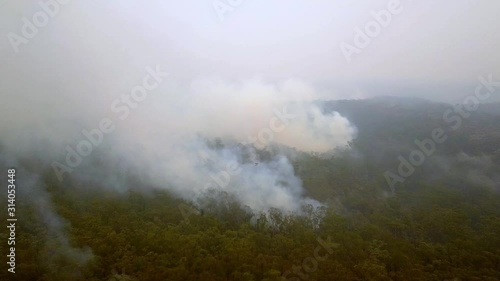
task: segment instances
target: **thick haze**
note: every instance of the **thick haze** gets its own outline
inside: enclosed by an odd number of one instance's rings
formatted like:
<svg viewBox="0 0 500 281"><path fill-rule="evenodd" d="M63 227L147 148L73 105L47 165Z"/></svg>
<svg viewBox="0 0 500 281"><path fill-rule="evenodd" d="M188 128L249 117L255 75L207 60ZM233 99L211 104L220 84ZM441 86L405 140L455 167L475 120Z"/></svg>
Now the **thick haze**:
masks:
<svg viewBox="0 0 500 281"><path fill-rule="evenodd" d="M0 140L9 153L25 153L43 145L47 148L39 152L47 163L64 163L67 145L74 148L84 137L81 131L97 129L103 119L110 119L117 130L104 137L104 141L113 143L112 154L137 167L152 167L146 172L155 186L168 186L187 199L216 186L208 183L219 175L220 169L200 161L200 153L221 167L233 162L239 172L229 185L219 184L220 189L237 193L237 198L252 208L263 209L274 206L295 211L302 200L302 184L285 156L277 156L260 163L255 150L247 145L250 141L259 149L274 142L305 151L327 152L344 147L356 136L356 130L347 119L337 114L325 115L311 102L323 99L355 99L381 95L414 96L452 102L460 101L460 97L473 93L478 76L492 74L494 78L500 76L500 32L500 3L492 1L400 1L399 11L371 42L347 60L341 48L342 41L354 45L355 29L363 27L374 18L371 13L386 9L391 1L227 1L240 4L229 7L226 1L89 1L75 0L49 7L53 14L45 25L27 37L24 17L33 23L33 16L43 11L37 1L2 1L0 6L0 93L2 100L0 107ZM129 106L124 100L135 87L144 85L145 79L155 84L144 99ZM106 184L119 188L122 181L114 175L103 173ZM210 146L205 141L221 138L232 143L221 149ZM90 176L84 173L93 166L84 161L81 167L75 167L73 175ZM216 12L214 2L229 10ZM151 69L157 69L156 77L151 77ZM260 139L257 144L248 138ZM40 3L58 3L44 0Z"/></svg>
<svg viewBox="0 0 500 281"><path fill-rule="evenodd" d="M473 94L479 77L491 75L495 81L500 81L500 2L492 0L399 1L383 0L282 0L198 0L194 1L68 0L0 0L0 167L4 178L7 169L16 167L19 204L33 206L42 225L47 228L43 251L46 265L62 259L81 266L93 257L88 247L76 248L67 235L69 224L56 210L49 187L59 184L65 188L95 188L121 192L133 189L147 191L151 188L167 190L202 207L205 195L215 194L220 201L228 194L253 211L264 212L272 208L300 214L305 204L322 205L307 194L292 162L297 152L334 153L347 148L359 131L346 117L334 112L326 115L320 108L323 100L360 99L383 95L418 97L453 103L462 101L462 97ZM392 5L398 10L367 44L347 57L342 44L356 45L356 28L364 29L374 16ZM489 158L460 154L454 161L440 160L436 166L444 171L464 162L474 163L476 168L465 174L468 180L494 186L499 177L487 178L481 171L492 162ZM74 281L82 273L76 269ZM500 101L498 95L487 101Z"/></svg>
<svg viewBox="0 0 500 281"><path fill-rule="evenodd" d="M2 87L15 87L27 77L40 76L47 88L56 81L64 80L79 90L86 84L93 84L98 93L123 86L131 79L137 79L137 70L149 65L166 65L178 81L190 81L195 77L214 76L229 80L247 79L257 76L277 81L295 78L321 87L322 95L328 98L352 98L384 94L397 95L414 95L453 102L456 96L469 94L477 80L478 76L490 73L500 76L500 36L498 32L500 4L496 1L480 0L415 1L401 0L402 12L393 16L391 21L359 55L354 55L351 63L347 63L340 48L341 41L352 45L356 26L362 28L372 19L370 12L385 9L390 1L347 1L325 0L301 1L296 0L284 1L243 0L231 11L225 12L222 22L213 6L214 0L190 1L86 1L72 0L26 45L21 45L19 54L15 55L7 37L8 32L20 33L23 15L30 19L41 8L33 1L2 1L0 13L1 53L0 76L11 83L2 82ZM405 93L391 89L394 84Z"/></svg>

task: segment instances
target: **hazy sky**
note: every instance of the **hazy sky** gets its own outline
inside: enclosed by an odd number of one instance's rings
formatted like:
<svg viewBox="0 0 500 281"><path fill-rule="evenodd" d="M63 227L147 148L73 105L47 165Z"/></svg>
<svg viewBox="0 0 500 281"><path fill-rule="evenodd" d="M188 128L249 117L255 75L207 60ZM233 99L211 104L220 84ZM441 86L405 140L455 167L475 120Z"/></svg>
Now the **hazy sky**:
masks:
<svg viewBox="0 0 500 281"><path fill-rule="evenodd" d="M447 100L471 90L465 86L474 84L478 76L491 73L500 77L500 16L500 2L488 0L399 1L402 9L360 53L353 55L351 63L347 62L340 48L341 41L354 45L354 28L363 28L372 18L371 12L386 9L390 0L361 0L357 1L337 0L286 1L242 0L240 4L225 13L223 22L216 11L212 0L183 1L93 1L71 0L60 8L27 44L20 44L16 54L7 37L10 32L22 35L23 16L31 21L35 13L42 10L37 1L12 1L2 0L0 12L0 93L11 92L13 88L29 90L25 84L36 84L41 93L58 91L63 83L78 91L94 84L95 91L104 92L126 87L127 81L136 78L146 66L159 64L169 69L174 80L180 83L188 83L197 78L215 77L229 81L259 77L271 81L299 79L320 89L326 98L356 98L382 94L405 95L409 94ZM427 90L423 94L419 92L422 87Z"/></svg>

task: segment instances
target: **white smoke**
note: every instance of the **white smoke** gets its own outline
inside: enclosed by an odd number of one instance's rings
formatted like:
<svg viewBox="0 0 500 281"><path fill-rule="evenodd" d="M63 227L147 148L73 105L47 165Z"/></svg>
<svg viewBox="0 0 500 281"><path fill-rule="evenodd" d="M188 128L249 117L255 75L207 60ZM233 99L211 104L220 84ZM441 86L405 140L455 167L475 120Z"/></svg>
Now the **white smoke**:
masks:
<svg viewBox="0 0 500 281"><path fill-rule="evenodd" d="M83 164L75 169L75 174L84 179L98 179L99 184L123 190L126 183L122 178L131 170L149 181L154 186L172 191L185 199L192 200L202 196L211 189L228 192L252 209L262 211L273 207L295 212L305 203L320 204L305 197L301 180L297 177L289 160L284 155L274 155L269 159L259 159L257 153L274 144L279 144L310 152L328 152L340 146L345 146L353 137L355 130L346 119L336 113L325 115L312 101L316 100L313 90L304 83L290 80L279 84L265 83L259 80L252 80L239 83L225 83L220 80L205 80L194 81L185 89L168 89L163 93L155 93L150 104L140 106L122 123L117 123L119 128L109 136L112 149L109 155L117 158L116 163L126 162L129 166L117 163L112 173L94 169L92 163ZM219 146L208 144L215 139L222 139Z"/></svg>
<svg viewBox="0 0 500 281"><path fill-rule="evenodd" d="M309 152L323 153L348 144L356 132L348 120L336 113L324 114L316 105L321 96L307 83L298 79L258 78L259 71L228 75L214 71L213 76L198 70L198 65L193 63L194 53L178 53L185 32L174 32L175 38L169 38L166 34L177 29L159 25L144 25L146 19L136 14L130 15L124 5L76 3L69 5L27 44L21 46L21 51L15 56L6 55L0 66L0 119L9 121L0 123L0 142L9 153L25 156L35 153L47 163L56 162L68 167L68 147L78 151L78 144L88 139L82 132L98 129L102 120L110 119L116 129L105 135L102 143L93 147L92 154L82 157L83 161L65 170L63 176L96 182L96 186L111 187L117 190L127 190L127 179L130 174L140 178L146 185L170 190L189 200L211 188L230 191L244 204L256 209L265 209L272 206L295 211L306 197L301 183L288 159L282 155L273 155L268 160L254 157L255 161L244 159L243 154L255 154L273 145L278 144ZM131 91L144 83L144 79L157 65L162 71L171 73L147 93L147 97L139 102L131 100ZM9 5L18 13L30 15L36 7ZM19 22L17 16L9 16L4 19L15 32ZM219 138L225 143L224 147L213 147L206 143ZM209 155L215 168L209 168L199 155ZM239 173L227 177L227 165L235 166ZM147 4L142 12L156 14L155 5ZM121 109L126 105L128 114L116 109L117 100ZM223 183L219 184L213 179L215 174ZM1 54L12 50L0 48ZM105 170L97 163L107 163ZM175 19L178 13L169 13Z"/></svg>
<svg viewBox="0 0 500 281"><path fill-rule="evenodd" d="M113 133L103 135L105 141L101 146L108 145L111 151L107 151L102 147L94 147L92 155L82 157L90 159L100 153L116 159L115 169L106 172L94 169L92 162L84 162L63 176L76 176L85 180L93 179L103 186L110 186L119 190L126 190L126 177L130 170L146 178L156 187L168 189L187 199L193 199L210 189L223 190L231 193L243 203L253 209L262 210L275 207L285 210L298 210L301 204L305 202L301 180L296 177L292 166L287 158L278 154L263 162L254 156L252 161L243 159L244 154L255 154L257 150L264 150L270 145L279 144L310 152L326 152L348 144L355 134L355 130L345 118L336 113L324 115L314 102L317 98L315 91L304 82L290 80L280 83L266 83L259 79L248 80L237 83L228 83L218 79L198 79L182 87L173 80L165 81L165 87L150 94L146 101L137 105L124 120L120 120L120 113L114 111L102 101L95 104L94 108L109 108L100 115L91 109L86 115L83 107L77 111L82 113L77 122L68 122L71 118L64 107L54 104L53 109L60 114L57 121L48 122L43 117L55 115L54 111L45 112L37 106L24 112L37 112L33 120L28 120L29 114L23 118L28 122L42 122L47 125L41 130L33 130L33 134L40 134L49 140L61 144L48 156L64 165L67 151L62 147L69 146L76 150L79 142L87 139L80 131L98 129L99 117L112 119L117 128ZM4 142L19 151L34 143L23 143L14 138L9 141L5 137ZM218 148L207 145L207 141L221 138L226 145ZM62 99L66 101L74 99L76 104L81 97L73 97L70 91ZM55 132L56 128L70 128L60 134L47 136L47 132ZM18 135L16 128L5 129L7 136ZM203 157L210 159L213 167L209 167ZM232 174L228 166L239 173Z"/></svg>

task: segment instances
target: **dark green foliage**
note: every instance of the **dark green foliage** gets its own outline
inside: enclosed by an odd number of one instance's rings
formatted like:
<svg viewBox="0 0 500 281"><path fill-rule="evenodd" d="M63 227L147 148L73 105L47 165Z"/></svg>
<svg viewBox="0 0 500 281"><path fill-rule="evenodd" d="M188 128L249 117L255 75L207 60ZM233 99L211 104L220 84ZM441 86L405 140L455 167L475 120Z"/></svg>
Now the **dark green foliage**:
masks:
<svg viewBox="0 0 500 281"><path fill-rule="evenodd" d="M351 210L339 216L332 207L322 210L307 209L309 216L298 216L271 210L268 216L256 216L253 222L244 219L228 221L224 219L237 214L237 209L222 209L191 215L188 223L178 208L180 204L188 204L161 192L149 195L132 192L122 195L107 194L95 191L82 194L78 191L65 195L53 194L58 213L70 222L69 235L73 247L82 248L88 245L93 251L93 259L85 265L82 277L70 276L72 265L62 257L45 262L47 252L43 234L45 227L34 219L33 209L23 208L23 227L19 229L19 263L16 276L22 280L280 280L280 275L296 266L301 266L304 260L314 256L314 249L319 246L317 238L330 239L335 249L326 261L319 261L316 271L308 273L310 280L452 280L456 278L460 280L498 280L500 276L500 226L499 195L483 190L464 193L448 187L424 187L418 191L400 191L396 196L381 200L369 200L353 194L345 203ZM325 214L317 228L316 220L318 211Z"/></svg>
<svg viewBox="0 0 500 281"><path fill-rule="evenodd" d="M92 187L88 188L77 182L62 186L49 174L43 180L53 203L54 211L69 223L64 229L71 247L78 249L91 248L92 258L85 264L68 257L58 240L50 235L48 226L39 219L36 209L28 204L19 204L18 217L22 219L17 230L17 265L15 278L4 270L0 274L0 280L208 280L283 280L281 275L286 274L286 280L389 280L500 280L500 197L498 187L488 182L472 181L469 172L476 170L491 178L500 177L500 109L490 105L466 122L414 175L398 186L394 194L390 193L383 175L386 170L397 168L397 156L414 150L413 139L428 137L435 127L444 126L441 117L447 105L380 99L364 101L349 101L326 104L326 110L336 109L350 118L359 129L359 135L349 148L328 157L293 151L289 148L276 148L291 154L296 174L301 178L307 195L324 203L324 208L304 206L302 215L284 213L274 208L265 213L253 213L239 204L230 194L213 192L194 203L181 200L165 191L153 191L132 183L130 190L121 194ZM317 261L315 270L305 272L304 267L310 268L317 248L327 260ZM486 166L476 160L483 156L489 157ZM450 169L438 168L444 158ZM263 159L274 151L259 151ZM1 254L7 251L5 243L0 243ZM218 139L212 146L217 147L225 145ZM460 152L466 152L470 159L458 156ZM319 239L333 250L329 253ZM5 211L0 217L5 222ZM19 202L28 202L19 196Z"/></svg>

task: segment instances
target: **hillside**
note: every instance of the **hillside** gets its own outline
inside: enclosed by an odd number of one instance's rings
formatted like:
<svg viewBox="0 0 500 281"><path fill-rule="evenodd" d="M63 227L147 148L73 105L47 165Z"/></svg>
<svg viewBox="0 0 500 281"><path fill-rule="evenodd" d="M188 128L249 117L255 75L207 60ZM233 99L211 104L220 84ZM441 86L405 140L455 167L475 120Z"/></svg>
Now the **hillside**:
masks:
<svg viewBox="0 0 500 281"><path fill-rule="evenodd" d="M455 131L442 115L452 106L424 100L386 97L365 100L346 100L321 103L325 113L336 111L350 120L357 128L357 136L348 146L329 153L310 153L279 145L259 150L252 166L272 165L276 155L283 155L291 161L294 173L302 182L306 196L321 203L302 204L300 211L289 212L274 208L264 211L257 211L245 206L230 192L214 190L195 200L183 199L163 188L104 150L89 159L92 169L101 171L107 177L91 180L74 175L60 183L50 167L34 154L30 157L19 157L16 169L20 193L17 202L20 223L17 232L18 280L377 280L500 280L500 151L500 104L483 105ZM391 189L385 177L387 171L397 172L400 155L406 157L417 148L415 141L432 137L432 130L442 128L449 136L411 175ZM244 145L220 139L209 145L218 151ZM104 188L109 177L118 177L122 186L120 190ZM6 157L11 154L2 149L0 167L6 171Z"/></svg>

